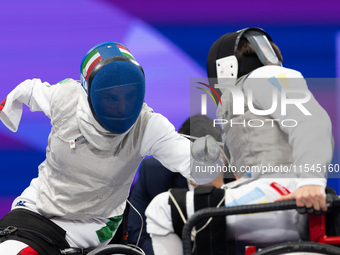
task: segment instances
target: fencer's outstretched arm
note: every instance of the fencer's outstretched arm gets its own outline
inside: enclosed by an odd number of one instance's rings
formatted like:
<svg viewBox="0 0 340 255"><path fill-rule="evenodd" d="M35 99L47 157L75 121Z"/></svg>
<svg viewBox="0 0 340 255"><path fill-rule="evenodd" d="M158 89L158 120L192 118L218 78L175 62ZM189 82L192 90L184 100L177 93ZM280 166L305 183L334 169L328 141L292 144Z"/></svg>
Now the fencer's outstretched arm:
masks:
<svg viewBox="0 0 340 255"><path fill-rule="evenodd" d="M142 142L141 151L141 156L144 157L148 155L152 155L167 168L171 171L181 173L184 177L193 181L199 184L205 184L211 182L218 176L218 172L199 174L192 175L191 168L194 168L195 164L190 152L191 142L176 132L174 127L165 117L160 114L155 113L150 119L147 125Z"/></svg>
<svg viewBox="0 0 340 255"><path fill-rule="evenodd" d="M283 116L280 101L279 101L276 111L270 114L272 118L281 122L285 119L294 119L298 124L294 127L286 127L280 124L281 129L288 134L289 142L293 150L294 165L298 170L300 177L298 188L295 192L287 196L280 198L280 200L291 199L293 198L297 200L297 205L302 206L313 207L317 210L321 209L326 210L325 195L324 189L326 185L327 170L333 156L332 135L332 130L330 118L311 93L311 99L302 105L309 111L311 115L305 115L295 104L288 104L286 108L286 114ZM244 89L246 93L251 88L253 96L253 104L261 109L269 109L272 105L272 92L275 88L269 80L271 78L278 79L284 72L287 88L299 89L303 91L309 91L305 80L301 74L297 71L276 66L267 66L258 69L248 78L244 84ZM290 99L303 97L303 93L296 93L292 92L287 94ZM269 73L271 75L266 79L261 79L262 82L251 82L260 77L267 77ZM278 99L282 93L278 90Z"/></svg>
<svg viewBox="0 0 340 255"><path fill-rule="evenodd" d="M47 117L50 117L50 100L54 91L57 86L52 86L46 82L43 82L39 79L34 79L30 80L27 80L21 83L13 90L9 93L4 103L2 111L0 111L0 119L4 124L8 128L15 133L17 130L21 119L23 108L23 104L28 106L32 112L37 111L43 111Z"/></svg>

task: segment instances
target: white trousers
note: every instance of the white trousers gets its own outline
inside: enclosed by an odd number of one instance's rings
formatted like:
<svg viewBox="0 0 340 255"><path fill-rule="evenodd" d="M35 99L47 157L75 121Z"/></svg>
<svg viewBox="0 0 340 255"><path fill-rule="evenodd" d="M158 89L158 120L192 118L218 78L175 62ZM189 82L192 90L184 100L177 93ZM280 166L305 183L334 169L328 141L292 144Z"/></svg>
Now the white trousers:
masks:
<svg viewBox="0 0 340 255"><path fill-rule="evenodd" d="M290 210L286 211L280 211L243 215L232 215L227 217L227 223L228 237L249 244L254 244L264 246L282 242L299 240L307 238L307 217L302 215L298 214L296 210ZM292 193L297 187L297 179L270 179L264 178L256 180L233 189L226 190L225 206L230 206L271 202L280 197L281 195L278 189L273 188L273 182L275 187L284 187ZM172 222L170 206L168 202L169 198L168 191L159 195L151 202L146 211L147 221L147 231L151 236L153 245L157 247L162 247L162 254L172 254L177 252L182 249L177 241L172 244L164 245L168 235L174 233ZM186 194L187 206L187 213L189 218L194 212L194 193L190 191ZM165 251L167 247L171 247L172 251ZM164 236L164 240L160 239Z"/></svg>
<svg viewBox="0 0 340 255"><path fill-rule="evenodd" d="M110 220L106 218L100 218L85 220L71 220L59 219L58 217L49 219L66 231L66 241L69 243L70 247L84 248L95 247L100 247L108 244L111 238L107 240L103 241L100 240L98 234L99 232L103 232L112 231L108 228L107 224ZM31 210L37 213L39 213L36 208L36 191L37 179L33 179L29 187L18 197L14 201L12 205L12 210L19 206L22 208L26 208ZM17 255L20 250L27 246L17 241L6 241L0 244L0 255L6 254L7 255ZM112 238L116 231L116 230L112 234ZM119 224L122 222L120 220ZM5 253L2 251L6 251Z"/></svg>

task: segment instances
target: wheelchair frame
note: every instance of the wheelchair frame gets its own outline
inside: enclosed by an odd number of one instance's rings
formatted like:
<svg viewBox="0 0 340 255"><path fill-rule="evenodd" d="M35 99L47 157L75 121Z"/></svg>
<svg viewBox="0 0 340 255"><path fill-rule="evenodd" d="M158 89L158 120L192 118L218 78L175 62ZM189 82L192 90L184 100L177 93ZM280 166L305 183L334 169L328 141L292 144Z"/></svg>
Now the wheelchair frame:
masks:
<svg viewBox="0 0 340 255"><path fill-rule="evenodd" d="M285 201L264 204L250 205L244 205L232 207L210 208L206 208L198 211L194 213L192 217L190 217L184 227L182 232L183 252L184 255L191 255L191 231L196 224L201 220L210 218L211 217L218 217L232 215L247 214L265 212L280 210L286 210L297 209L296 202L293 200L289 201ZM331 237L326 235L325 219L325 215L310 215L309 221L310 225L310 229L311 237L310 235L311 242L324 244L327 245L340 245L340 236ZM339 196L335 195L328 194L326 200L328 208L340 205L340 200ZM256 247L252 246L245 249L245 255L256 254Z"/></svg>

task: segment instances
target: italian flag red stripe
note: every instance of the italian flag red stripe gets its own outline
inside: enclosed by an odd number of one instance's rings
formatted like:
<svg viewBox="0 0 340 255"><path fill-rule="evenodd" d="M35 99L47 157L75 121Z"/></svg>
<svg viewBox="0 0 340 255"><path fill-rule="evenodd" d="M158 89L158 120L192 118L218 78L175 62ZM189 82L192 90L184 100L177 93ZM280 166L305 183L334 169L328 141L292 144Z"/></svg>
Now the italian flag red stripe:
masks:
<svg viewBox="0 0 340 255"><path fill-rule="evenodd" d="M89 76L90 73L95 66L97 64L101 61L103 60L101 56L97 57L99 58L94 59L94 60L90 65L88 68L87 72L86 70L87 75L86 76L86 80L88 80Z"/></svg>
<svg viewBox="0 0 340 255"><path fill-rule="evenodd" d="M125 47L121 45L117 44L117 46L119 49L123 49L129 52L129 50Z"/></svg>
<svg viewBox="0 0 340 255"><path fill-rule="evenodd" d="M7 97L0 103L0 113L2 111L6 103Z"/></svg>
<svg viewBox="0 0 340 255"><path fill-rule="evenodd" d="M39 255L39 253L32 248L28 246L28 247L25 248L21 250L18 254L19 255Z"/></svg>

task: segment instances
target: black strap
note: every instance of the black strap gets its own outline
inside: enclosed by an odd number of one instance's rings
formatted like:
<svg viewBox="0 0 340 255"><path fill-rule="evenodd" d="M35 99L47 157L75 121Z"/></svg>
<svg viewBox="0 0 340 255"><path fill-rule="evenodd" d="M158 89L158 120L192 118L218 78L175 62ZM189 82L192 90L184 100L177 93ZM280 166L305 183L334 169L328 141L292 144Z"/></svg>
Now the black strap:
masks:
<svg viewBox="0 0 340 255"><path fill-rule="evenodd" d="M228 240L227 235L226 217L215 217L206 228L196 235L196 247L194 253L196 255L204 255L208 254L213 255L232 255L236 254L236 243L232 240ZM215 207L220 203L224 196L225 190L216 188L213 186L199 186L195 188L194 195L194 206L195 211L209 207ZM169 198L169 203L171 206L171 213L174 230L177 235L181 238L184 223L179 213L177 208L171 198ZM187 220L186 201L186 195L187 189L170 189L169 191L173 196L186 218ZM204 220L195 225L196 230L200 229L208 220ZM225 206L223 201L221 206Z"/></svg>
<svg viewBox="0 0 340 255"><path fill-rule="evenodd" d="M128 236L128 217L130 209L130 204L126 202L126 206L123 215L123 219L116 232L114 236L109 243L110 244L128 244L128 240L127 242Z"/></svg>
<svg viewBox="0 0 340 255"><path fill-rule="evenodd" d="M181 238L182 234L182 231L184 224L183 220L179 213L177 208L171 198L169 196L169 203L171 207L171 213L174 230L177 235ZM168 192L172 194L180 208L185 218L187 219L186 202L186 193L189 189L183 189L173 188L168 191Z"/></svg>
<svg viewBox="0 0 340 255"><path fill-rule="evenodd" d="M220 255L231 254L227 252L230 249L234 250L234 247L230 247L227 242L227 236L226 217L214 217L208 225L196 235L196 245L194 253L196 255L202 255L207 254ZM226 190L218 189L213 186L199 186L195 188L194 194L194 198L195 212L201 209L209 207L216 207L220 203L224 196ZM207 223L207 219L197 222L195 227L197 231ZM224 206L224 202L223 200L221 206Z"/></svg>
<svg viewBox="0 0 340 255"><path fill-rule="evenodd" d="M70 247L68 243L65 239L66 231L45 217L29 210L18 208L11 211L3 217L0 221L0 242L8 240L17 240L26 243L34 249L41 255L59 255L61 249L65 249Z"/></svg>
<svg viewBox="0 0 340 255"><path fill-rule="evenodd" d="M339 236L340 234L340 207L333 207L329 209L328 210L325 216L326 230L327 237L328 236ZM328 186L326 188L326 194L328 194L337 195L335 190Z"/></svg>

